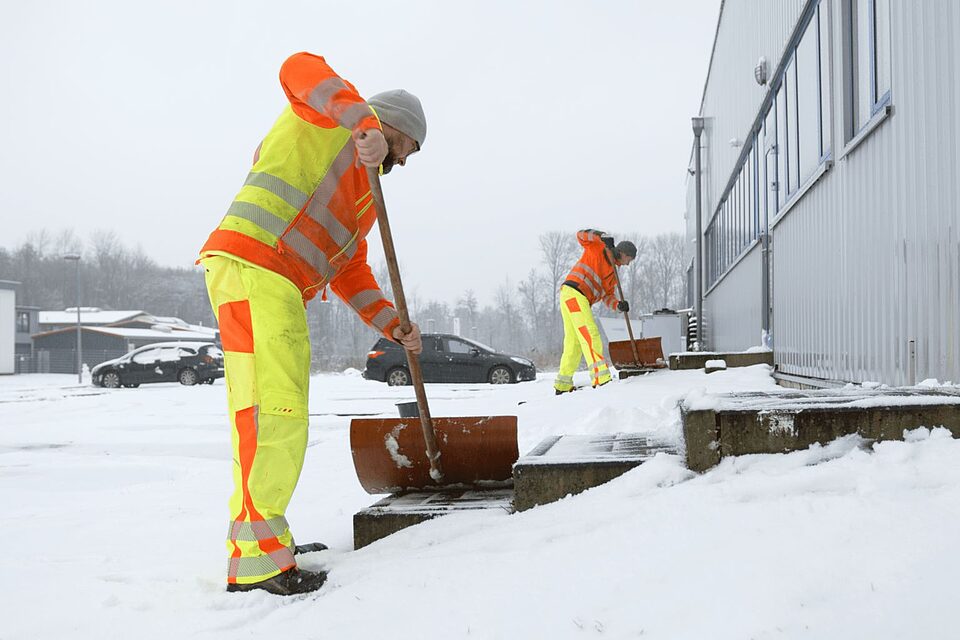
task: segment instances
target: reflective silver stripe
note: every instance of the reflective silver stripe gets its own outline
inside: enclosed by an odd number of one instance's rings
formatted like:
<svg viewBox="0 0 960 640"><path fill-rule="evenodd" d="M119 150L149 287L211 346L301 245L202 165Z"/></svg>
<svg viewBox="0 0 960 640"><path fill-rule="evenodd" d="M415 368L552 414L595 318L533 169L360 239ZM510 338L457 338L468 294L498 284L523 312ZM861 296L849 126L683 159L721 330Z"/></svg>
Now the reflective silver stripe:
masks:
<svg viewBox="0 0 960 640"><path fill-rule="evenodd" d="M574 267L579 267L588 275L593 278L594 282L593 284L597 287L603 292L602 280L600 276L589 266L582 262L578 262Z"/></svg>
<svg viewBox="0 0 960 640"><path fill-rule="evenodd" d="M379 289L371 289L362 291L350 298L349 303L353 308L359 311L374 303L385 299L383 292Z"/></svg>
<svg viewBox="0 0 960 640"><path fill-rule="evenodd" d="M321 277L325 277L329 274L330 268L327 258L323 252L315 245L311 242L298 230L294 228L284 237L284 242L288 245L319 273Z"/></svg>
<svg viewBox="0 0 960 640"><path fill-rule="evenodd" d="M308 210L308 215L315 220L326 230L330 237L338 247L343 248L349 243L353 236L353 232L346 228L334 215L326 206L318 207L314 207L312 202Z"/></svg>
<svg viewBox="0 0 960 640"><path fill-rule="evenodd" d="M606 375L609 375L608 367L607 366L605 360L601 360L593 365L593 373L592 380L593 384L599 383L600 378Z"/></svg>
<svg viewBox="0 0 960 640"><path fill-rule="evenodd" d="M594 298L599 298L602 296L602 292L598 290L596 286L592 281L590 277L585 274L582 274L582 280L586 286L587 286Z"/></svg>
<svg viewBox="0 0 960 640"><path fill-rule="evenodd" d="M283 200L297 211L303 208L309 197L309 195L278 177L264 172L251 172L248 176L244 184L264 189L277 196Z"/></svg>
<svg viewBox="0 0 960 640"><path fill-rule="evenodd" d="M309 213L317 207L326 207L329 203L336 191L340 180L348 169L353 165L354 159L355 146L351 140L347 142L335 158L313 193L313 197L308 212Z"/></svg>
<svg viewBox="0 0 960 640"><path fill-rule="evenodd" d="M352 130L366 117L374 115L370 108L366 103L356 103L345 110L340 114L339 123L344 127Z"/></svg>
<svg viewBox="0 0 960 640"><path fill-rule="evenodd" d="M338 154L331 165L315 191L306 210L307 214L325 229L331 238L338 246L343 247L347 245L353 237L353 233L338 220L329 209L328 205L336 191L340 180L344 174L353 165L354 145L348 142Z"/></svg>
<svg viewBox="0 0 960 640"><path fill-rule="evenodd" d="M228 536L230 541L258 541L278 537L287 532L289 528L288 521L282 516L263 521L250 522L236 521L232 522Z"/></svg>
<svg viewBox="0 0 960 640"><path fill-rule="evenodd" d="M357 252L358 244L357 242L353 242L345 249L344 253L349 260L351 260Z"/></svg>
<svg viewBox="0 0 960 640"><path fill-rule="evenodd" d="M241 201L234 201L228 210L227 215L238 217L248 220L276 236L280 236L286 228L289 223L277 215L258 205Z"/></svg>
<svg viewBox="0 0 960 640"><path fill-rule="evenodd" d="M589 242L594 240L600 237L599 235L594 232L590 230L584 230L580 232L584 234L584 241Z"/></svg>
<svg viewBox="0 0 960 640"><path fill-rule="evenodd" d="M276 573L278 571L294 566L295 562L292 548L284 548L268 554L250 557L231 558L228 565L228 577L235 578L253 578Z"/></svg>
<svg viewBox="0 0 960 640"><path fill-rule="evenodd" d="M340 110L336 104L331 109L330 102L336 93L342 90L348 90L342 79L335 77L326 80L317 85L309 94L306 101L311 107L320 112L333 117L339 125L352 130L363 118L374 114L366 102L358 102Z"/></svg>
<svg viewBox="0 0 960 640"><path fill-rule="evenodd" d="M326 114L328 114L327 105L333 96L339 91L347 88L343 80L337 76L326 80L318 84L308 95L306 101L311 107L320 112Z"/></svg>
<svg viewBox="0 0 960 640"><path fill-rule="evenodd" d="M371 325L375 327L382 332L394 318L398 317L396 310L391 307L384 307L381 311L377 313L371 321Z"/></svg>
<svg viewBox="0 0 960 640"><path fill-rule="evenodd" d="M573 384L573 376L566 376L558 374L555 379L555 383L568 384Z"/></svg>

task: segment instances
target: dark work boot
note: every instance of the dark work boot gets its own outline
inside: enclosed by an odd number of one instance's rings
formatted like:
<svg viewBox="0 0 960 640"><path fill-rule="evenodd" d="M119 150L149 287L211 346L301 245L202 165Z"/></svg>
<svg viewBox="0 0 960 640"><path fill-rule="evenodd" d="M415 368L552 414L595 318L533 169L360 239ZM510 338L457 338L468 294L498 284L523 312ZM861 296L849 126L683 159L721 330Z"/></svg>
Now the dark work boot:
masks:
<svg viewBox="0 0 960 640"><path fill-rule="evenodd" d="M276 595L286 596L309 593L320 589L327 579L327 572L321 571L317 572L304 570L294 567L268 579L256 583L242 584L227 584L227 592L246 592L256 590L263 590Z"/></svg>
<svg viewBox="0 0 960 640"><path fill-rule="evenodd" d="M295 548L294 554L299 555L312 552L327 550L328 546L322 543L317 542L300 545L296 545Z"/></svg>

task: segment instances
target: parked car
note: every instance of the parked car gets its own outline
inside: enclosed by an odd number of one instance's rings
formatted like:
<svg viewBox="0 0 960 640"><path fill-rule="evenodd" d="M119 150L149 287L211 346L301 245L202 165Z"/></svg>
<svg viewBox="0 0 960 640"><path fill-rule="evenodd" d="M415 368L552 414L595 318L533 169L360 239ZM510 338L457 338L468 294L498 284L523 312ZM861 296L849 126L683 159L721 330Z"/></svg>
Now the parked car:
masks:
<svg viewBox="0 0 960 640"><path fill-rule="evenodd" d="M536 379L536 370L534 364L526 358L501 353L481 343L454 335L440 334L424 334L420 362L425 382L448 383L482 383L503 384ZM404 351L399 344L382 337L369 351L363 378L384 382L392 386L407 385L412 383Z"/></svg>
<svg viewBox="0 0 960 640"><path fill-rule="evenodd" d="M184 385L209 384L224 376L223 352L215 344L202 342L169 342L145 345L121 357L98 364L91 371L93 385L110 388L126 387L135 388L144 383L165 382L179 382Z"/></svg>

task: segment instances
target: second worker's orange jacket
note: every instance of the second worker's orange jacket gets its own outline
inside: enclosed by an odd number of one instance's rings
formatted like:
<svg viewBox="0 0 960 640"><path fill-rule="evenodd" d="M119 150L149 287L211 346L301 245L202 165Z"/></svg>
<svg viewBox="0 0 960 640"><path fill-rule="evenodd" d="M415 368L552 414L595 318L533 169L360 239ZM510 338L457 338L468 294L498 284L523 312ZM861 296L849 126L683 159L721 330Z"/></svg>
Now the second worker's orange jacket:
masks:
<svg viewBox="0 0 960 640"><path fill-rule="evenodd" d="M615 268L607 257L601 232L590 229L577 232L578 243L585 248L579 260L573 267L566 278L564 284L571 284L585 296L591 305L601 301L611 309L616 310L617 300L614 294L616 283Z"/></svg>

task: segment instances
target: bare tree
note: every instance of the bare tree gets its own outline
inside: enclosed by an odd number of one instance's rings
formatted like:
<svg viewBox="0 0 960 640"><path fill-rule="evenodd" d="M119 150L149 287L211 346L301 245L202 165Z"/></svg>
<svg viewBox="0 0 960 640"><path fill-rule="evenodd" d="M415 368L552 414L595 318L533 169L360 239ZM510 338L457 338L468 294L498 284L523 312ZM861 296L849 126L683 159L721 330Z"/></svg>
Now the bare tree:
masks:
<svg viewBox="0 0 960 640"><path fill-rule="evenodd" d="M580 250L574 233L551 231L539 235L539 241L543 263L546 270L546 281L550 284L549 299L550 306L548 330L550 341L558 340L560 336L559 288L572 267Z"/></svg>
<svg viewBox="0 0 960 640"><path fill-rule="evenodd" d="M58 256L62 256L66 254L75 254L82 253L83 247L83 242L73 229L63 229L54 235L52 241L52 250L54 255Z"/></svg>
<svg viewBox="0 0 960 640"><path fill-rule="evenodd" d="M651 292L653 296L652 300L656 309L667 307L672 308L682 306L685 275L683 264L683 235L678 233L670 233L657 235L650 244L649 275L651 279Z"/></svg>
<svg viewBox="0 0 960 640"><path fill-rule="evenodd" d="M649 249L647 238L636 234L631 234L622 238L633 242L637 248L637 257L628 265L619 268L619 275L624 292L624 296L631 306L631 311L640 312L643 308L641 294L641 276L643 260Z"/></svg>

